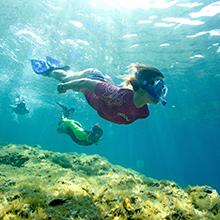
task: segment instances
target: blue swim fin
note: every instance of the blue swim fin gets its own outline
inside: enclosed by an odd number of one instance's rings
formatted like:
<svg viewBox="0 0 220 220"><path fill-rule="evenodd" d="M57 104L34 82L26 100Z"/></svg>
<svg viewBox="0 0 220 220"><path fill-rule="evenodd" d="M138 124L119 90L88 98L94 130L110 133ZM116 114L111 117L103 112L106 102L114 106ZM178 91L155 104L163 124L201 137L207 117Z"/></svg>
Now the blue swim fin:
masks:
<svg viewBox="0 0 220 220"><path fill-rule="evenodd" d="M57 60L51 57L47 56L46 59L48 66L54 69L58 69L65 70L65 71L70 70L70 66L62 66L60 61Z"/></svg>
<svg viewBox="0 0 220 220"><path fill-rule="evenodd" d="M50 66L48 66L48 64L43 60L31 59L31 63L33 71L38 74L45 75L46 75L50 72L49 69L50 71Z"/></svg>
<svg viewBox="0 0 220 220"><path fill-rule="evenodd" d="M56 70L66 70L64 71L70 70L70 67L68 66L62 66L60 61L57 60L51 57L47 56L46 59L46 61L43 60L31 59L32 68L35 73L43 75L48 75L51 71Z"/></svg>
<svg viewBox="0 0 220 220"><path fill-rule="evenodd" d="M49 67L55 68L58 69L62 67L61 64L61 62L51 57L47 56L46 59L46 61Z"/></svg>

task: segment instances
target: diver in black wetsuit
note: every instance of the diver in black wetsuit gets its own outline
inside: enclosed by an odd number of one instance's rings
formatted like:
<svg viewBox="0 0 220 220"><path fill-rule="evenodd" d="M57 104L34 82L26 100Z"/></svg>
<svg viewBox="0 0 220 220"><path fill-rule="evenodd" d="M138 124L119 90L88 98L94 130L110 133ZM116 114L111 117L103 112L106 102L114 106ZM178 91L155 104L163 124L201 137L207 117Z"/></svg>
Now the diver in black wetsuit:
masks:
<svg viewBox="0 0 220 220"><path fill-rule="evenodd" d="M15 101L16 101L15 104L16 105L10 105L10 109L11 107L12 109L16 114L20 115L24 115L29 113L30 112L29 109L27 109L25 101L23 97L19 96L18 96Z"/></svg>

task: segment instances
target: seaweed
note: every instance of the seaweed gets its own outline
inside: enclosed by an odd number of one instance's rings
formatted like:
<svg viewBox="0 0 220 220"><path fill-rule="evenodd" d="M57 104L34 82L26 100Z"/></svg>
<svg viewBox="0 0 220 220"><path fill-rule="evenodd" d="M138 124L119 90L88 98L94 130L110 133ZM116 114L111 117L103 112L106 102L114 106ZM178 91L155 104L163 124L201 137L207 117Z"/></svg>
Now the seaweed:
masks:
<svg viewBox="0 0 220 220"><path fill-rule="evenodd" d="M0 170L0 219L16 219L66 220L72 219L81 220L170 220L178 220L220 219L220 198L216 190L209 186L193 186L183 189L174 182L166 180L158 180L146 177L134 171L126 169L122 167L110 164L107 160L97 155L93 155L77 154L73 153L69 154L45 151L39 147L32 147L25 145L11 145L1 146L0 159L1 157ZM11 162L17 158L17 162Z"/></svg>

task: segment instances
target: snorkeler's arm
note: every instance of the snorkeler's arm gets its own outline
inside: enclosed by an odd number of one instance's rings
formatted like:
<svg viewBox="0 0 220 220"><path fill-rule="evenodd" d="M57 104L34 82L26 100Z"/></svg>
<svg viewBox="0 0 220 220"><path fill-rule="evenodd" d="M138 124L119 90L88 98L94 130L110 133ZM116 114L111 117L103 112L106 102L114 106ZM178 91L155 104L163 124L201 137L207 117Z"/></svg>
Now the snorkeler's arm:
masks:
<svg viewBox="0 0 220 220"><path fill-rule="evenodd" d="M71 89L75 91L85 92L84 91L94 92L97 84L99 83L99 81L85 78L80 78L82 79L73 80L69 82L65 83L58 84L57 89L59 93L64 93L68 90Z"/></svg>

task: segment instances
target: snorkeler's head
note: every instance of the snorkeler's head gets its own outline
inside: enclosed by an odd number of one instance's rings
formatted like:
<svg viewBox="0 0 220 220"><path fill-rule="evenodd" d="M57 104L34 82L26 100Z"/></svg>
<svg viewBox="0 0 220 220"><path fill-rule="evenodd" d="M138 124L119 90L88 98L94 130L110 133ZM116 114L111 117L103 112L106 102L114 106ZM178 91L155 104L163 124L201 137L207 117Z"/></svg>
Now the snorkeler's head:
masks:
<svg viewBox="0 0 220 220"><path fill-rule="evenodd" d="M141 89L145 90L154 100L158 101L162 101L163 106L164 104L165 106L166 102L163 98L166 96L168 90L163 80L164 76L157 68L150 66L142 64L133 64L131 65L130 66L130 70L133 74L134 76L129 82L132 86L134 91L137 91Z"/></svg>
<svg viewBox="0 0 220 220"><path fill-rule="evenodd" d="M163 79L164 77L164 75L156 68L149 65L139 64L134 64L135 71L135 75L138 80L147 80L149 81L155 78L159 78Z"/></svg>
<svg viewBox="0 0 220 220"><path fill-rule="evenodd" d="M92 142L93 143L97 143L98 141L101 137L103 133L102 127L101 129L97 123L92 129L91 133L90 134L90 139Z"/></svg>
<svg viewBox="0 0 220 220"><path fill-rule="evenodd" d="M146 83L147 82L149 83L147 84L152 84L156 81L154 80L162 79L164 78L163 74L156 68L148 65L142 64L131 64L129 67L129 71L133 76L129 81L131 84L134 90L135 91L136 91L141 88L141 85Z"/></svg>

